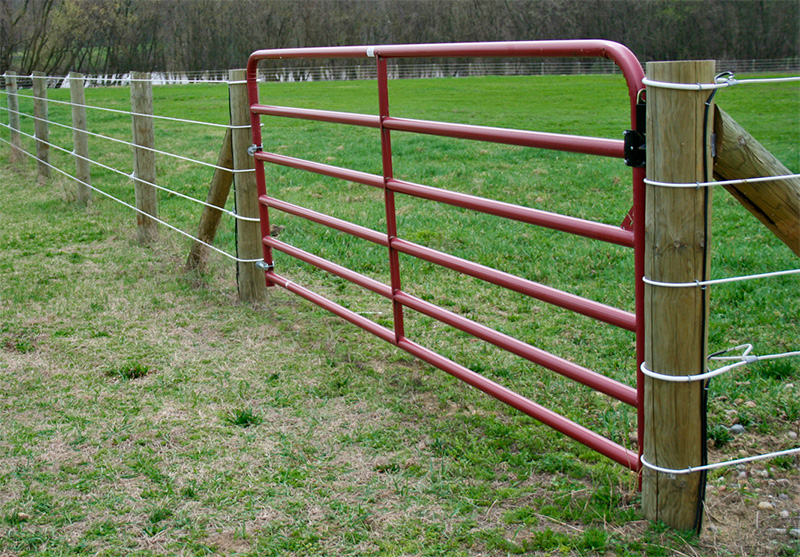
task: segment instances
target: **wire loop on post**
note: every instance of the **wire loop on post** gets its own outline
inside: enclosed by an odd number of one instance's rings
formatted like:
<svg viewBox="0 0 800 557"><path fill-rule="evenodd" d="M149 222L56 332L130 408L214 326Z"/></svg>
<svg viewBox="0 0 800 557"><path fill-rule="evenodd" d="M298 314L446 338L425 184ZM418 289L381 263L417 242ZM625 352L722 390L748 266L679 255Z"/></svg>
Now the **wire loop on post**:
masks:
<svg viewBox="0 0 800 557"><path fill-rule="evenodd" d="M772 354L759 356L750 354L753 347L749 344L745 344L714 353L708 357L709 360L722 361L727 361L736 360L736 362L705 373L692 375L668 375L655 372L647 368L644 362L640 365L640 369L643 374L654 379L674 383L704 381L732 370L749 364L761 361L800 356L800 351L794 351L777 354ZM722 354L745 347L744 353L738 356L719 356Z"/></svg>
<svg viewBox="0 0 800 557"><path fill-rule="evenodd" d="M760 460L795 454L800 454L800 447L779 451L732 460L693 467L688 467L685 469L673 469L656 466L646 461L643 456L639 457L643 467L662 473L673 475L683 475L730 466L747 463Z"/></svg>
<svg viewBox="0 0 800 557"><path fill-rule="evenodd" d="M800 274L800 269L792 269L790 270L778 271L758 274L718 279L714 279L703 281L696 280L692 282L678 283L656 281L643 276L642 280L644 283L652 286L672 288L681 288L700 287L752 280L782 276Z"/></svg>
<svg viewBox="0 0 800 557"><path fill-rule="evenodd" d="M648 179L644 179L644 183L651 186L668 188L691 189L697 189L701 187L724 186L767 182L791 180L800 178L800 174L789 174L787 175L782 175L758 177L731 180L727 180L704 182L680 183L655 181Z"/></svg>
<svg viewBox="0 0 800 557"><path fill-rule="evenodd" d="M692 84L667 82L652 80L645 78L641 81L646 87L663 88L667 89L691 91L712 90L728 87L741 84L792 82L800 81L800 76L795 77L775 78L763 78L739 80L735 79L732 72L723 72L723 74L730 74L725 77L718 77L718 81L714 83L696 83Z"/></svg>

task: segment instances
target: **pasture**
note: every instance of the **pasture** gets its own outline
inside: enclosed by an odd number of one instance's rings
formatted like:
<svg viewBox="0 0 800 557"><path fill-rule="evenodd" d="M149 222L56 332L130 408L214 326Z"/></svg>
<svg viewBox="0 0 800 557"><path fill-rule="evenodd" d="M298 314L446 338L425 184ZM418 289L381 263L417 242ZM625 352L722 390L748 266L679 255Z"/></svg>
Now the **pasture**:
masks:
<svg viewBox="0 0 800 557"><path fill-rule="evenodd" d="M88 209L74 203L74 183L59 175L39 182L30 158L11 166L8 144L1 144L0 166L0 555L505 555L511 553L551 555L725 555L764 552L788 555L798 550L797 540L769 529L800 528L800 477L797 457L709 473L706 528L700 539L673 533L640 519L636 479L632 473L277 287L265 305L251 306L237 302L234 263L215 255L204 275L184 272L189 241L162 228L160 242L148 247L137 245L133 212L97 194ZM630 169L616 160L397 133L392 135L396 177L618 225L631 207ZM397 197L401 237L627 310L633 310L633 252L414 199ZM629 127L625 84L618 75L406 80L390 83L391 112L395 116L617 138ZM409 292L631 385L635 366L633 335L408 258L401 258ZM788 359L751 366L711 381L708 412L710 462L796 446L800 427L800 362ZM407 336L627 446L635 448L635 411L419 315L407 315ZM749 341L761 355L800 347L800 281L797 276L712 287L709 344L712 352ZM711 244L713 278L798 268L797 258L723 190L715 190ZM795 172L800 169L800 95L795 84L771 84L727 89L716 96L717 103ZM264 150L380 173L380 145L377 131L265 117ZM385 220L380 190L281 168L268 168L267 181L271 195L380 230ZM389 283L385 249L272 212L280 239ZM264 83L261 102L376 114L375 82ZM276 271L388 327L392 314L390 302L276 253ZM214 84L154 88L155 114L227 124L227 89ZM222 130L169 122L156 122L156 148L214 162L220 146ZM211 170L158 156L159 183L201 200L207 193ZM160 195L160 218L190 233L195 233L201 208L173 195ZM92 137L90 157L130 173L131 148ZM130 140L130 116L89 111L89 131ZM127 177L93 166L92 184L132 204L133 186ZM128 88L86 89L87 105L130 110ZM216 244L233 254L234 224L225 218ZM50 141L71 149L71 131L51 127ZM50 104L50 120L69 123L69 106ZM52 164L73 172L68 153L51 152ZM51 90L50 99L68 100L68 91ZM20 98L21 111L32 113L30 100ZM743 435L728 433L734 423L745 427ZM32 133L33 122L23 117L23 130Z"/></svg>

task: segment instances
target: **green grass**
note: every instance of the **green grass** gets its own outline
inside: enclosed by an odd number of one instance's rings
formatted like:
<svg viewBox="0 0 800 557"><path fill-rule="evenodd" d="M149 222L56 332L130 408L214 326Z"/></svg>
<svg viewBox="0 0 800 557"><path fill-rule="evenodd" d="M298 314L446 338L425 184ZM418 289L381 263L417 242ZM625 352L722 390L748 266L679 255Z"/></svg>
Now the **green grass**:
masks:
<svg viewBox="0 0 800 557"><path fill-rule="evenodd" d="M792 491L798 477L797 459L775 461L766 480L753 472L744 483L733 469L711 474L708 500L712 519L726 535L689 538L641 520L635 476L591 451L276 287L262 307L237 302L234 267L215 255L203 276L182 271L190 244L168 231L151 247L137 245L132 212L96 194L89 209L74 204L74 184L59 175L39 184L30 161L10 167L7 146L0 150L0 464L0 552L27 555L103 554L392 555L600 555L728 555L766 544L766 528L797 524L763 512L753 529L758 497ZM629 170L621 162L397 133L392 136L396 177L618 225L630 207ZM628 251L398 196L399 236L616 306L633 309L632 255ZM404 80L390 84L393 115L619 138L626 125L625 87L619 76ZM632 385L634 364L632 335L402 256L403 289ZM797 359L757 364L711 382L708 421L716 460L792 446L787 434L800 430ZM629 447L636 422L634 411L409 311L405 334ZM758 354L798 349L798 277L777 280L713 287L709 344L713 351L752 341ZM796 258L723 191L714 195L712 275L719 277L798 267ZM380 173L379 141L375 130L266 118L264 149ZM722 90L716 101L795 171L799 169L797 86ZM285 169L268 168L270 194L380 230L385 228L382 191ZM387 282L386 251L285 215L272 214L281 239ZM263 84L261 102L376 113L375 82ZM276 253L278 272L390 327L391 304ZM158 114L223 123L227 121L226 90L220 85L156 87L154 108ZM157 147L214 163L222 137L221 130L158 122ZM159 182L203 200L212 171L158 156ZM194 234L201 210L174 196L160 194L161 217ZM130 117L90 110L90 130L128 140ZM131 181L93 166L92 183L132 204ZM90 152L129 173L130 148L91 138ZM87 89L87 103L128 110L126 88ZM216 243L233 254L234 225L225 218ZM70 148L70 132L51 127L51 141ZM51 120L69 122L68 106L50 105ZM72 170L68 155L52 151L53 164ZM734 421L747 427L743 435L725 436ZM779 538L785 553L796 549L788 538ZM66 99L66 91L50 91L51 98Z"/></svg>

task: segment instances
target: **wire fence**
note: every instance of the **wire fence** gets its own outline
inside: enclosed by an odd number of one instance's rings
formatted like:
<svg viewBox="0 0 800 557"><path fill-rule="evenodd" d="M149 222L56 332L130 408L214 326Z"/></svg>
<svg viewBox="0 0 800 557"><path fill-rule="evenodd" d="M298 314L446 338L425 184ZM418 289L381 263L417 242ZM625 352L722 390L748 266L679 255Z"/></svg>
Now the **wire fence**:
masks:
<svg viewBox="0 0 800 557"><path fill-rule="evenodd" d="M173 196L179 197L195 204L217 211L238 221L259 222L258 218L246 217L238 214L234 211L191 196L177 190L152 181L144 180L136 176L135 172L106 164L95 158L86 157L76 153L73 146L65 147L18 129L14 129L10 121L8 123L0 122L0 126L12 135L17 134L30 140L35 144L43 145L56 151L87 162L92 165L131 180L135 179L144 184ZM242 173L253 173L254 169L236 169L226 167L180 154L141 145L105 134L82 129L49 118L41 118L32 113L10 108L7 101L0 109L7 114L77 133L81 133L105 141L147 151L167 157L204 167L233 174ZM106 190L82 180L76 176L23 148L19 151L28 157L73 181L117 203L144 215L162 225L236 262L247 263L261 261L261 259L243 259L229 253L199 238L164 220L147 213ZM225 129L238 129L243 127L205 121L185 119L153 114L146 114L100 106L54 99L32 95L17 95L17 100L21 99L51 103L71 108L76 107L130 117L136 116L169 122ZM13 140L0 136L0 142L15 148ZM45 76L48 85L54 84L58 81L57 77ZM0 95L6 97L14 94L2 88ZM159 79L146 80L154 84L160 83Z"/></svg>
<svg viewBox="0 0 800 557"><path fill-rule="evenodd" d="M714 369L707 368L705 373L690 375L676 375L657 373L647 368L647 362L643 362L640 367L641 372L646 376L659 381L674 383L702 382L708 391L710 379L736 370L753 363L788 358L800 358L800 349L776 354L758 355L752 354L753 348L752 344L741 344L732 348L724 349L708 356L708 362L733 362ZM647 87L663 88L681 91L700 91L709 90L715 92L719 89L746 84L767 84L800 82L800 76L741 80L735 79L733 71L728 71L718 75L714 83L700 83L692 84L663 82L644 79L643 84ZM677 476L706 471L763 460L800 454L800 446L789 449L764 453L731 460L676 469L661 467L647 461L643 456L639 456L642 466L651 470L672 476ZM651 286L677 289L692 288L706 288L717 285L764 279L773 279L784 276L800 274L800 269L791 269L758 274L737 276L702 281L686 282L671 282L657 281L644 277L642 281ZM768 182L795 181L800 178L800 174L757 177L737 180L722 180L707 182L685 183L664 182L645 179L647 185L660 188L695 189ZM735 351L741 351L740 355L726 355Z"/></svg>
<svg viewBox="0 0 800 557"><path fill-rule="evenodd" d="M738 369L749 364L764 360L800 357L800 350L759 356L752 354L753 348L751 344L744 344L710 355L709 361L729 361L733 362L702 374L675 376L655 373L642 364L641 369L645 375L662 381L685 382L702 381L706 383L713 377ZM220 128L235 129L243 127L143 113L25 95L19 98L112 113L127 117L142 116L168 122ZM800 447L788 449L722 462L679 469L662 468L642 459L642 465L655 471L675 475L687 474L769 458L799 454ZM0 128L11 134L15 133L36 143L44 144L57 151L76 158L80 158L91 164L126 178L136 178L135 174L92 158L77 155L72 146L66 147L14 128L10 123L0 123ZM645 282L653 286L672 288L706 288L714 285L800 274L800 269L785 269L767 273L688 283L674 283L654 281L645 278ZM0 105L0 109L9 115L41 122L69 131L84 133L101 140L138 148L142 146L101 133L79 129L70 124L40 117L22 110L13 110L7 102ZM64 176L138 213L143 211L105 189L81 180L67 171L22 148L24 154ZM209 203L158 183L145 181L146 185L202 206L217 210L234 219L258 222L260 219L243 217L235 212ZM241 259L163 220L147 215L162 225L234 261L248 263L258 262L262 259ZM167 151L149 148L154 153L204 167L229 172L252 172L252 169L236 170ZM644 81L646 86L654 87L709 89L739 85L748 80L734 80L731 75L724 82L687 86ZM715 182L688 184L667 183L647 181L651 186L691 188L723 185L727 182ZM771 176L745 180L750 182L798 179L800 173L783 176ZM789 78L749 80L753 83L784 83L788 81L800 81L800 77ZM48 85L63 86L63 78L46 76ZM163 76L153 76L149 81L154 85L168 82ZM194 81L209 79L227 83L231 82L211 78L211 73L205 72ZM16 149L13 140L0 135L0 141ZM0 88L0 95L7 97L13 94ZM792 58L786 64L798 66L798 60ZM739 349L741 354L725 355ZM93 82L110 84L99 78Z"/></svg>
<svg viewBox="0 0 800 557"><path fill-rule="evenodd" d="M483 59L479 61L449 61L415 63L393 62L389 68L389 77L395 79L434 78L483 76L580 75L619 74L619 68L612 61L592 59L492 60ZM371 63L331 63L304 66L287 64L271 64L259 69L259 80L273 82L366 80L377 78L375 65ZM779 59L718 60L716 65L737 73L789 72L793 73L800 72L800 58L783 58ZM168 71L152 73L152 84L157 85L175 85L199 83L209 83L228 84L228 70L205 70L201 71ZM89 75L84 78L88 87L128 86L133 80L129 72L103 75ZM69 88L69 76L47 76L49 88ZM18 87L27 88L32 87L32 76L17 76ZM4 74L0 74L0 87L5 87Z"/></svg>

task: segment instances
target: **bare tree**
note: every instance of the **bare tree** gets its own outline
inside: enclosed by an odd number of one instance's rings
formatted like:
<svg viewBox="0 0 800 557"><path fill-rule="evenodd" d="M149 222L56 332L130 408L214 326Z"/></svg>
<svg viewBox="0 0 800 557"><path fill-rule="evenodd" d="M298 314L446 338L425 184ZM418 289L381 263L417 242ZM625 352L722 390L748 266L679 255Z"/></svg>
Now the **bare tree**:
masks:
<svg viewBox="0 0 800 557"><path fill-rule="evenodd" d="M186 0L178 3L159 0L0 0L0 72L11 68L23 74L35 69L52 73L76 70L85 73L115 73L133 70L189 70L222 69L244 65L250 52L260 48L362 44L586 38L612 39L627 45L643 60L697 58L760 58L797 57L800 53L800 3L796 0L647 0Z"/></svg>

